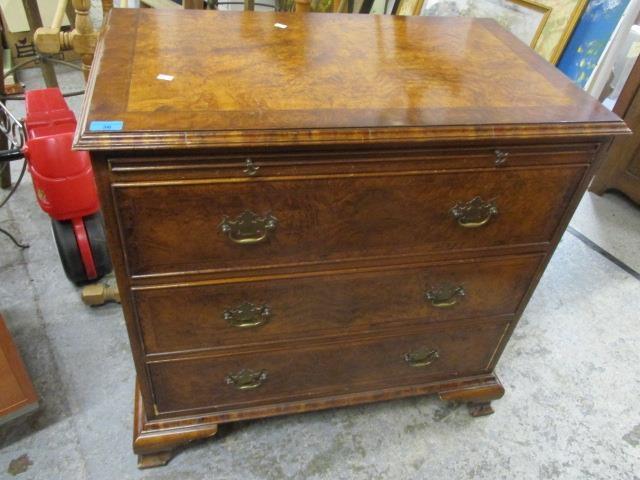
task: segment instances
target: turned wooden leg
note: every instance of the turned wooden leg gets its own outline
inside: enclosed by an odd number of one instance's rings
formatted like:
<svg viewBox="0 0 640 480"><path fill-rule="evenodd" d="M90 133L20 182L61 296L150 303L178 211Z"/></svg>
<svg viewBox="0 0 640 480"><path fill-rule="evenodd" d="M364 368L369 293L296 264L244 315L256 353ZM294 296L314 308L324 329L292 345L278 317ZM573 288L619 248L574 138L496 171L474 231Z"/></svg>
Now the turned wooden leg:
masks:
<svg viewBox="0 0 640 480"><path fill-rule="evenodd" d="M310 0L295 0L295 5L294 12L297 13L309 12L310 10Z"/></svg>
<svg viewBox="0 0 640 480"><path fill-rule="evenodd" d="M8 189L12 186L11 184L11 180L10 161L0 165L0 188L4 189ZM8 143L7 139L4 135L0 135L0 150L8 149ZM4 93L3 85L0 85L0 93ZM0 59L2 59L2 55L0 55Z"/></svg>
<svg viewBox="0 0 640 480"><path fill-rule="evenodd" d="M216 434L218 425L205 416L194 418L175 420L148 420L138 385L136 383L134 418L133 450L138 456L138 467L142 469L166 465L174 455L177 449L193 441L208 438Z"/></svg>
<svg viewBox="0 0 640 480"><path fill-rule="evenodd" d="M8 163L4 165L4 168L0 166L0 188L5 189L7 189L11 187L11 174L9 165Z"/></svg>
<svg viewBox="0 0 640 480"><path fill-rule="evenodd" d="M10 166L8 162L0 165L0 188L7 189L11 187L11 177ZM6 150L8 147L8 141L6 135L0 135L0 150ZM0 65L4 65L4 51L0 46ZM5 84L4 80L0 82L0 94L5 94ZM1 118L4 120L4 113Z"/></svg>
<svg viewBox="0 0 640 480"><path fill-rule="evenodd" d="M504 394L504 388L496 376L493 375L477 384L468 385L455 389L447 390L439 393L440 399L445 401L464 402L468 405L470 415L474 417L486 416L495 413L491 405L491 401L501 398Z"/></svg>

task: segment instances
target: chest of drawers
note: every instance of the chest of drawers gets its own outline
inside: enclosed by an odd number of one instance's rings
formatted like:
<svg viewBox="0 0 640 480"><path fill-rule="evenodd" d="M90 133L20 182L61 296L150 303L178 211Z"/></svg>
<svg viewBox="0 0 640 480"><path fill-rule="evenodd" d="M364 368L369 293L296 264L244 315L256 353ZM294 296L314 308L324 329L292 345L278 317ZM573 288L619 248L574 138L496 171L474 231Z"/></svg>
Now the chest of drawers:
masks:
<svg viewBox="0 0 640 480"><path fill-rule="evenodd" d="M180 444L214 435L220 423L432 393L446 400L468 402L474 415L492 413L490 402L505 393L493 370L611 136L626 133L625 125L496 24L487 20L340 15L301 15L138 10L114 10L99 44L74 145L91 152L137 374L134 445L142 467L166 463Z"/></svg>

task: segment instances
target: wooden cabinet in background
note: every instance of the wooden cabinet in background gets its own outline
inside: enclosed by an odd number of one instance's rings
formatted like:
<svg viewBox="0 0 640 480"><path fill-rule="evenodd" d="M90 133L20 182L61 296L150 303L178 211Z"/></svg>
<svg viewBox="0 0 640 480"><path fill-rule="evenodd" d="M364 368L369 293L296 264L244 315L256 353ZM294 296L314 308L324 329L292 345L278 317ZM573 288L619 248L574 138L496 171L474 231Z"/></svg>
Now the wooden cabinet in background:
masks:
<svg viewBox="0 0 640 480"><path fill-rule="evenodd" d="M605 161L597 172L589 190L599 195L611 189L619 191L623 193L636 203L640 204L640 57L636 62L612 111L622 117L634 134L630 136L625 136L615 139L610 148Z"/></svg>
<svg viewBox="0 0 640 480"><path fill-rule="evenodd" d="M38 397L18 352L4 323L4 319L0 315L0 424L4 423L33 411L38 408Z"/></svg>

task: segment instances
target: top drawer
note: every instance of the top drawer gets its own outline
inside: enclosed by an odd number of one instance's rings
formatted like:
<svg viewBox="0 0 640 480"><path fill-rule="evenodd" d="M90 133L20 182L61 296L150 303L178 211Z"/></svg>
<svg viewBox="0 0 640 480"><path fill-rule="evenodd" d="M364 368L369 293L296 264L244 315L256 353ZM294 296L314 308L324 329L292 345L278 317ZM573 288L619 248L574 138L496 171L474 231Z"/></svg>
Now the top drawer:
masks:
<svg viewBox="0 0 640 480"><path fill-rule="evenodd" d="M324 262L427 254L431 252L528 244L547 244L586 169L586 164L568 164L539 167L433 170L428 162L410 168L379 172L354 164L349 171L332 173L318 167L315 172L296 175L264 175L248 178L175 178L142 182L115 182L113 192L129 272L132 276L300 265Z"/></svg>

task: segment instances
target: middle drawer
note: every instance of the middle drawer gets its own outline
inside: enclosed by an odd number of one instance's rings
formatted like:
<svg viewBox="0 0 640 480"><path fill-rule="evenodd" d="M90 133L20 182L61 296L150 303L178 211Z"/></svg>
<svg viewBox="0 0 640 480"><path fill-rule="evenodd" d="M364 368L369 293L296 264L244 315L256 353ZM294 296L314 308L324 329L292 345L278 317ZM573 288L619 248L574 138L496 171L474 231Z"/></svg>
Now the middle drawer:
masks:
<svg viewBox="0 0 640 480"><path fill-rule="evenodd" d="M527 290L543 256L538 254L478 260L466 260L448 264L414 265L406 267L373 267L353 273L314 273L291 277L199 286L140 289L133 291L134 299L147 353L163 353L253 344L318 336L361 332L379 328L508 314L514 314Z"/></svg>

